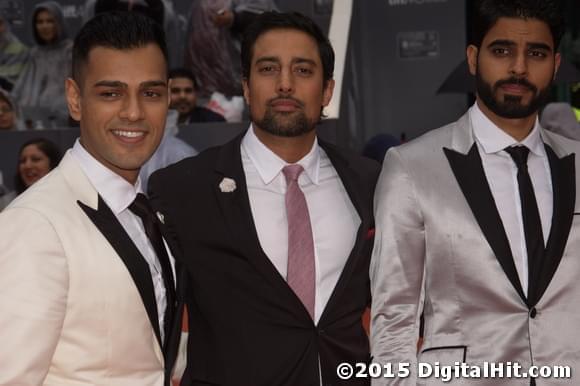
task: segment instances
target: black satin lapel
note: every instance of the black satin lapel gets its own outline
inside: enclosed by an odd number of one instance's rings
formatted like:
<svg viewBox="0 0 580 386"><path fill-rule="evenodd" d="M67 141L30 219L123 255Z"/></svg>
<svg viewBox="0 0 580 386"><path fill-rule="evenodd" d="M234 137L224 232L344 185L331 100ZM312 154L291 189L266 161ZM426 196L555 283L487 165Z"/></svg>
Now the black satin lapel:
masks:
<svg viewBox="0 0 580 386"><path fill-rule="evenodd" d="M187 271L182 266L179 260L175 259L176 283L176 295L177 305L175 314L171 326L168 330L168 335L164 349L164 353L166 362L166 379L170 379L172 370L178 355L179 343L181 338L184 310L184 301L187 288Z"/></svg>
<svg viewBox="0 0 580 386"><path fill-rule="evenodd" d="M545 146L550 166L553 192L553 213L550 234L547 242L545 255L536 271L536 275L532 281L530 291L530 300L534 306L541 298L545 292L557 269L562 258L572 224L575 204L576 181L575 180L575 154L571 154L565 157L560 159L548 145Z"/></svg>
<svg viewBox="0 0 580 386"><path fill-rule="evenodd" d="M215 179L213 183L213 189L218 202L222 217L226 222L230 237L234 244L231 249L231 253L239 253L240 257L249 261L255 268L272 286L276 290L281 302L288 304L293 304L303 312L305 316L310 317L306 309L270 260L261 247L252 214L250 204L245 176L242 165L240 148L242 135L235 140L223 146L217 161ZM219 188L220 182L225 178L229 178L235 181L236 187L233 192L224 192Z"/></svg>
<svg viewBox="0 0 580 386"><path fill-rule="evenodd" d="M155 294L150 270L147 263L135 245L113 213L99 195L98 206L98 210L95 210L79 201L77 201L78 204L112 246L126 266L138 290L151 323L161 348L163 345L161 339Z"/></svg>
<svg viewBox="0 0 580 386"><path fill-rule="evenodd" d="M443 150L459 185L483 233L505 273L522 300L527 304L529 304L524 294L514 262L507 237L484 172L480 156L475 143L466 155L444 148Z"/></svg>
<svg viewBox="0 0 580 386"><path fill-rule="evenodd" d="M340 301L343 291L347 287L353 272L359 260L362 256L362 248L367 240L368 233L369 229L373 227L372 220L372 200L363 200L364 195L361 191L366 185L361 182L358 173L350 167L347 160L333 148L325 146L324 141L318 141L325 151L338 174L347 193L361 220L354 245L350 253L346 263L335 287L320 318L321 323L325 318L327 313L335 307L335 303Z"/></svg>

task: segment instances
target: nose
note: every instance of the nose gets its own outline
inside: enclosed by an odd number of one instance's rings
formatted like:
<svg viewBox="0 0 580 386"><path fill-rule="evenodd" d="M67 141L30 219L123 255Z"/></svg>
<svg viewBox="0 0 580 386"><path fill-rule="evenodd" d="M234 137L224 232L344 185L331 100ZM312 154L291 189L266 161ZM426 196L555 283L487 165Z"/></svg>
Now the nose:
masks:
<svg viewBox="0 0 580 386"><path fill-rule="evenodd" d="M22 168L24 169L28 169L32 168L33 164L31 160L26 158L22 164Z"/></svg>
<svg viewBox="0 0 580 386"><path fill-rule="evenodd" d="M511 64L510 73L518 77L525 77L528 73L528 66L527 60L528 58L525 52L519 52L513 59Z"/></svg>
<svg viewBox="0 0 580 386"><path fill-rule="evenodd" d="M292 73L290 69L285 69L280 71L280 73L278 77L278 92L281 94L285 95L293 93L293 85L294 81Z"/></svg>
<svg viewBox="0 0 580 386"><path fill-rule="evenodd" d="M140 101L137 96L127 95L123 103L123 105L119 114L120 118L133 122L143 119L143 109Z"/></svg>

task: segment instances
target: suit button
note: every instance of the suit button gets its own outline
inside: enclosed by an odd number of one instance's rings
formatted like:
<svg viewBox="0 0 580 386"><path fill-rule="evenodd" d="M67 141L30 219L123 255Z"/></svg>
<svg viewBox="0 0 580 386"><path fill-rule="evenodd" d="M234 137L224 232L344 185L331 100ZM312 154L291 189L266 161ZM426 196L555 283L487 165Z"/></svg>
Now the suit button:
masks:
<svg viewBox="0 0 580 386"><path fill-rule="evenodd" d="M537 313L537 311L535 307L534 307L530 310L529 314L532 319L534 319L536 317Z"/></svg>

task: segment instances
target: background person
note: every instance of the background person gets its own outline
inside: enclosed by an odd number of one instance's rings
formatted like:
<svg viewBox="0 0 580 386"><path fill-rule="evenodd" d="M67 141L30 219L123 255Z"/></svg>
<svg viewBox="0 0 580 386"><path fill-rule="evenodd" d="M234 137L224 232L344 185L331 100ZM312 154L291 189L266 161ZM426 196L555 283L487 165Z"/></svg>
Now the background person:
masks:
<svg viewBox="0 0 580 386"><path fill-rule="evenodd" d="M58 165L62 157L62 154L58 146L49 140L42 138L38 138L25 142L22 146L19 152L18 165L17 172L14 180L17 194L20 194L36 182L47 174Z"/></svg>
<svg viewBox="0 0 580 386"><path fill-rule="evenodd" d="M547 105L542 111L540 120L542 127L568 138L576 140L580 140L580 123L576 118L574 110L570 104L563 102L554 102Z"/></svg>
<svg viewBox="0 0 580 386"><path fill-rule="evenodd" d="M36 44L31 50L29 59L13 89L12 94L22 109L36 108L46 110L47 118L52 117L55 125L67 126L68 120L68 113L65 95L65 79L70 76L72 41L68 37L61 7L56 1L46 1L35 6L32 19L33 34Z"/></svg>
<svg viewBox="0 0 580 386"><path fill-rule="evenodd" d="M276 6L272 0L193 0L189 15L187 27L184 65L190 69L196 77L195 82L199 92L204 97L208 97L215 92L221 93L227 98L242 94L239 63L240 41L244 31L261 12L277 10Z"/></svg>
<svg viewBox="0 0 580 386"><path fill-rule="evenodd" d="M29 49L12 33L10 24L0 10L0 79L2 79L2 87L9 91L12 89L25 66L29 57Z"/></svg>
<svg viewBox="0 0 580 386"><path fill-rule="evenodd" d="M171 98L170 108L176 110L179 114L177 124L182 125L199 122L225 122L225 118L221 115L211 110L201 106L197 106L197 89L194 76L190 70L183 68L177 68L170 71L169 76L171 80L170 94Z"/></svg>
<svg viewBox="0 0 580 386"><path fill-rule="evenodd" d="M0 89L0 131L5 130L24 130L24 124L21 119L20 110L18 106L12 97L4 90Z"/></svg>

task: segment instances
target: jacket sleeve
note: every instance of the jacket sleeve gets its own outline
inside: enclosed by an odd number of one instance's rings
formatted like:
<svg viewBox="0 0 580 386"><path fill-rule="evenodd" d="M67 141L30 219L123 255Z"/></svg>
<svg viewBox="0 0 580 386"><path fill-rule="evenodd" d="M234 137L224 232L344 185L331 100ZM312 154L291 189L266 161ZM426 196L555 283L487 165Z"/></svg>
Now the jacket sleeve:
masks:
<svg viewBox="0 0 580 386"><path fill-rule="evenodd" d="M376 225L375 242L370 265L370 273L372 297L371 316L371 353L374 363L392 366L393 378L377 378L372 380L372 385L416 385L417 345L423 298L425 259L425 239L424 224L414 182L397 148L388 151L375 192L375 219ZM410 373L405 377L405 366Z"/></svg>
<svg viewBox="0 0 580 386"><path fill-rule="evenodd" d="M67 302L68 272L66 257L58 236L51 224L39 213L30 209L9 207L0 214L0 301L0 367L0 385L42 385L50 367L63 324Z"/></svg>

